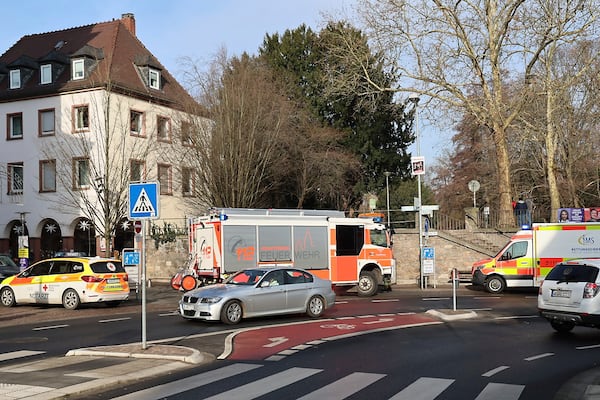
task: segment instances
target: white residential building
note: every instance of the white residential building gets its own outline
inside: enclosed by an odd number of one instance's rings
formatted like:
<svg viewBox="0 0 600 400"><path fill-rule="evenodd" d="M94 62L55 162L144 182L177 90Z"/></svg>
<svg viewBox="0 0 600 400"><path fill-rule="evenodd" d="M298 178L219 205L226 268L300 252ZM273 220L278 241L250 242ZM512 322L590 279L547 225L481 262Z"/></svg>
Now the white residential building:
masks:
<svg viewBox="0 0 600 400"><path fill-rule="evenodd" d="M6 121L0 126L5 132L0 139L0 252L18 256L18 238L23 230L28 237L29 260L36 261L62 251L75 251L95 255L132 246L134 236L131 222L127 220L127 189L130 181L158 181L160 185L160 220L154 222L161 227L164 221L185 229L185 217L195 213L193 201L196 171L187 153L193 149L192 137L198 129L208 129L209 123L199 110L199 106L135 36L135 20L133 14L123 14L121 19L57 31L24 36L0 57L0 117ZM103 237L112 238L107 244Z"/></svg>

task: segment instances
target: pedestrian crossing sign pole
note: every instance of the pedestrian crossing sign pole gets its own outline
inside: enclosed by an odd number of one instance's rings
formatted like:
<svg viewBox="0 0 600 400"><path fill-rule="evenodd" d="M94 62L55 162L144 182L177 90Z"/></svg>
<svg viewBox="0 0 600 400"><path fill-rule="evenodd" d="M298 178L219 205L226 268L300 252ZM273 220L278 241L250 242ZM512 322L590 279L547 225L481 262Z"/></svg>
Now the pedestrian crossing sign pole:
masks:
<svg viewBox="0 0 600 400"><path fill-rule="evenodd" d="M142 349L147 349L146 336L146 283L145 230L145 220L150 219L159 219L159 182L147 182L145 183L129 183L128 202L129 220L141 220L141 252L140 256L141 276L140 282L142 290Z"/></svg>

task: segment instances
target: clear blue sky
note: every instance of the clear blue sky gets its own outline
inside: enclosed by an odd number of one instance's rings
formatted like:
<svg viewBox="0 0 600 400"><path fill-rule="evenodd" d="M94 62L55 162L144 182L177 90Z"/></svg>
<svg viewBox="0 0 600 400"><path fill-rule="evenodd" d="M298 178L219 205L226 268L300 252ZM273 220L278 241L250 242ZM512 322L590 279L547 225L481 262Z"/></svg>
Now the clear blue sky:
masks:
<svg viewBox="0 0 600 400"><path fill-rule="evenodd" d="M55 0L24 2L19 4L18 11L0 25L0 53L3 53L25 35L41 33L118 19L124 13L135 14L137 36L173 75L178 76L177 60L182 57L190 57L195 60L208 61L223 46L227 48L229 55L239 55L244 51L255 54L266 33L282 33L287 29L293 29L304 23L314 29L320 28L324 20L323 12L338 16L341 9L350 10L354 0L177 0L170 1L158 0L110 0L90 1Z"/></svg>
<svg viewBox="0 0 600 400"><path fill-rule="evenodd" d="M321 28L329 15L339 19L352 13L357 0L128 0L73 1L67 0L35 1L19 3L18 12L11 14L10 18L5 18L0 26L0 53L4 53L23 36L70 28L120 18L123 13L133 13L136 20L136 34L141 41L177 79L182 76L177 61L185 56L202 63L210 61L220 48L225 47L229 56L238 55L245 51L255 55L266 34L282 33L287 29L294 29L303 23L317 31ZM426 122L422 119L422 133L421 150L426 159L426 166L430 166L440 149L439 136L436 144L432 143Z"/></svg>

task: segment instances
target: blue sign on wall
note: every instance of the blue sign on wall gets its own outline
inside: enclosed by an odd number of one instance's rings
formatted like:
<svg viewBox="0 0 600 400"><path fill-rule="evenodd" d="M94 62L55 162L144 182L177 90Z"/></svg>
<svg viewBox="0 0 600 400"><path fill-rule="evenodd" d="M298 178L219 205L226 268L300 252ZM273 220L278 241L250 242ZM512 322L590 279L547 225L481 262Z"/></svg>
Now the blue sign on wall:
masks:
<svg viewBox="0 0 600 400"><path fill-rule="evenodd" d="M145 183L129 183L129 219L135 220L138 219L157 219L159 216L159 186L158 182L149 182Z"/></svg>

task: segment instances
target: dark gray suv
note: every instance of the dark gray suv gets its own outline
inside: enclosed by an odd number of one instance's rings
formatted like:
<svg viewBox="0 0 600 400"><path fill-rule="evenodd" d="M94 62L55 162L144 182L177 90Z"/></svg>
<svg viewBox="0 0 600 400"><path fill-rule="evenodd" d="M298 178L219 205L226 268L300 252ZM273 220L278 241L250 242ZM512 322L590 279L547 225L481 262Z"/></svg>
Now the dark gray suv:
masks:
<svg viewBox="0 0 600 400"><path fill-rule="evenodd" d="M20 271L19 266L14 263L12 259L8 255L0 254L0 283L4 279L10 276L17 275Z"/></svg>

